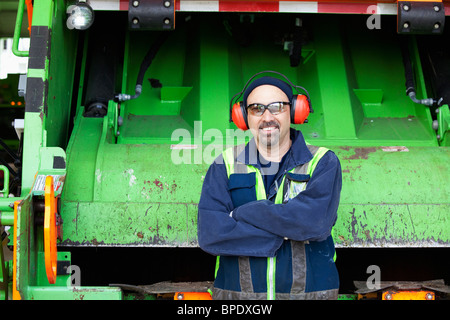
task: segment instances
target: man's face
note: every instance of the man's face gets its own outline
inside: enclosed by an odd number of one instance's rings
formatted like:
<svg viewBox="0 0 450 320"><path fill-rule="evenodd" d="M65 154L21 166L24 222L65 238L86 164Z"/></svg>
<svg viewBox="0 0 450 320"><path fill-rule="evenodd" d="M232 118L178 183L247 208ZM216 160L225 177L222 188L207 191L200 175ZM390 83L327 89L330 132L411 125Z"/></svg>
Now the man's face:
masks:
<svg viewBox="0 0 450 320"><path fill-rule="evenodd" d="M273 150L275 146L278 147L282 145L290 143L290 136L289 132L290 128L290 107L286 106L284 111L274 116L267 108L261 116L252 115L249 109L248 112L248 121L249 127L255 139L258 148L263 147ZM262 85L255 88L249 95L247 99L247 106L257 103L268 105L274 102L290 102L286 94L280 88L270 85Z"/></svg>

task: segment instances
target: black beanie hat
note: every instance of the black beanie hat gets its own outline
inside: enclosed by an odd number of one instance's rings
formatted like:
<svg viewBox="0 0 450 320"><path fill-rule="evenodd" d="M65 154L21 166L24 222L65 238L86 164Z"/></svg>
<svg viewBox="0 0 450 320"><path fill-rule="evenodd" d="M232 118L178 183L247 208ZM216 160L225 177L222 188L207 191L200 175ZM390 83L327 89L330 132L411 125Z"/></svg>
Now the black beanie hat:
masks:
<svg viewBox="0 0 450 320"><path fill-rule="evenodd" d="M250 93L257 87L263 85L271 85L277 87L285 93L290 101L292 100L293 95L292 88L289 84L284 81L280 80L280 79L268 76L264 76L253 81L247 88L244 93L243 98L243 102L245 107L247 107L247 99Z"/></svg>

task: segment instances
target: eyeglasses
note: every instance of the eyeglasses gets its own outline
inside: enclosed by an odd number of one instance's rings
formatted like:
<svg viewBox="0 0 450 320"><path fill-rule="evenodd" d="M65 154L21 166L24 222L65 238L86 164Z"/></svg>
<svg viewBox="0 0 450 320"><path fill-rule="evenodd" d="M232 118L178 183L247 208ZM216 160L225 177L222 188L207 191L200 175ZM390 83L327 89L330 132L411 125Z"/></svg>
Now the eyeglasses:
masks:
<svg viewBox="0 0 450 320"><path fill-rule="evenodd" d="M274 102L267 105L264 105L259 103L255 103L248 106L247 109L251 114L255 116L262 116L266 109L269 110L272 115L276 115L285 111L286 110L285 106L290 106L290 102Z"/></svg>

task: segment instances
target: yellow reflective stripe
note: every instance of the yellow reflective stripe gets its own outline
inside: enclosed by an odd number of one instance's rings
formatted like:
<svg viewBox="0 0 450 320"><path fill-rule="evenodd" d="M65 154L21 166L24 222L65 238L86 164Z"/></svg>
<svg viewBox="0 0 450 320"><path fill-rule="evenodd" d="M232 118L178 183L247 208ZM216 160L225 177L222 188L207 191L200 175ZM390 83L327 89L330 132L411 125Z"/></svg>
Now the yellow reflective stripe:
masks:
<svg viewBox="0 0 450 320"><path fill-rule="evenodd" d="M282 179L282 181L279 186L279 190L278 188L275 200L274 204L281 204L283 203L283 199L284 195L283 192L283 188L285 181L285 174ZM293 168L290 172L294 170ZM280 191L281 189L281 193Z"/></svg>
<svg viewBox="0 0 450 320"><path fill-rule="evenodd" d="M220 256L217 256L216 259L215 273L214 278L218 277L217 276L218 271L220 263Z"/></svg>
<svg viewBox="0 0 450 320"><path fill-rule="evenodd" d="M262 177L261 172L252 166L246 166L249 168L249 172L255 172L256 174L256 187L255 185L256 192L256 196L257 200L263 200L267 199L266 193L263 180ZM250 169L251 167L251 171Z"/></svg>
<svg viewBox="0 0 450 320"><path fill-rule="evenodd" d="M234 162L233 147L226 149L222 154L227 173L228 179L230 176L234 171Z"/></svg>
<svg viewBox="0 0 450 320"><path fill-rule="evenodd" d="M267 300L275 300L275 293L276 295L275 289L275 285L276 265L276 257L268 257L267 260L267 265L268 263L267 270Z"/></svg>
<svg viewBox="0 0 450 320"><path fill-rule="evenodd" d="M318 163L323 156L329 149L322 147L320 147L314 155L310 162L309 161L308 167L307 174L311 175L309 176L311 177Z"/></svg>

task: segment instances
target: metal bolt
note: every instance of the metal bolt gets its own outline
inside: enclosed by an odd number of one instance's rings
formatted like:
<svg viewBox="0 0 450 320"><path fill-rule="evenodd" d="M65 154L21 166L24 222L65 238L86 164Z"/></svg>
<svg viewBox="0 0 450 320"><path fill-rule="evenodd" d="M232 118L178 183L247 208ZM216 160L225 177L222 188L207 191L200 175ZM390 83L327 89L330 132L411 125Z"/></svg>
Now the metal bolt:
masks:
<svg viewBox="0 0 450 320"><path fill-rule="evenodd" d="M403 10L407 11L411 10L410 9L409 5L405 4L404 6L403 4Z"/></svg>
<svg viewBox="0 0 450 320"><path fill-rule="evenodd" d="M138 7L139 6L139 2L140 1L136 0L132 2L132 4L134 7Z"/></svg>
<svg viewBox="0 0 450 320"><path fill-rule="evenodd" d="M184 298L184 294L180 293L177 295L177 300L183 300Z"/></svg>
<svg viewBox="0 0 450 320"><path fill-rule="evenodd" d="M164 24L168 25L169 23L170 25L170 19L169 18L165 18L164 20Z"/></svg>
<svg viewBox="0 0 450 320"><path fill-rule="evenodd" d="M385 299L388 300L392 300L392 295L388 293L385 295Z"/></svg>
<svg viewBox="0 0 450 320"><path fill-rule="evenodd" d="M440 28L440 24L439 23L435 23L434 25L434 29L439 29Z"/></svg>
<svg viewBox="0 0 450 320"><path fill-rule="evenodd" d="M132 21L133 24L136 25L140 22L139 21L138 18L133 18Z"/></svg>
<svg viewBox="0 0 450 320"><path fill-rule="evenodd" d="M440 11L440 7L436 5L434 7L435 12L439 12Z"/></svg>
<svg viewBox="0 0 450 320"><path fill-rule="evenodd" d="M403 24L403 28L405 29L409 28L409 24L410 23L406 22Z"/></svg>
<svg viewBox="0 0 450 320"><path fill-rule="evenodd" d="M171 6L171 2L169 1L165 1L164 4L165 7L168 8Z"/></svg>
<svg viewBox="0 0 450 320"><path fill-rule="evenodd" d="M438 130L439 126L439 124L438 120L433 120L432 125L432 129L434 130Z"/></svg>
<svg viewBox="0 0 450 320"><path fill-rule="evenodd" d="M425 295L425 299L428 300L433 300L434 295L432 293L428 293Z"/></svg>

